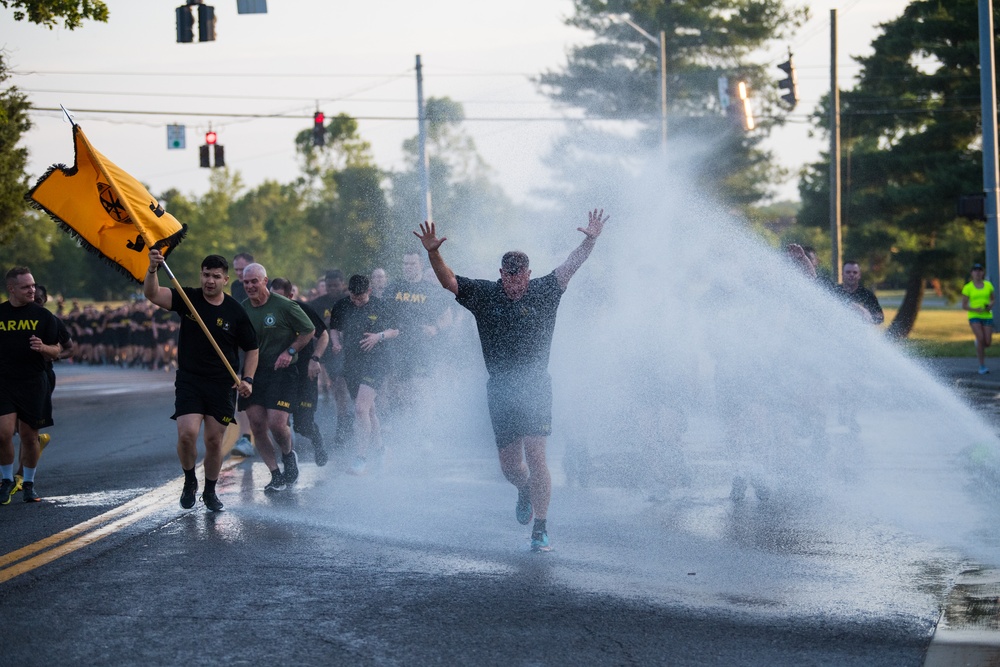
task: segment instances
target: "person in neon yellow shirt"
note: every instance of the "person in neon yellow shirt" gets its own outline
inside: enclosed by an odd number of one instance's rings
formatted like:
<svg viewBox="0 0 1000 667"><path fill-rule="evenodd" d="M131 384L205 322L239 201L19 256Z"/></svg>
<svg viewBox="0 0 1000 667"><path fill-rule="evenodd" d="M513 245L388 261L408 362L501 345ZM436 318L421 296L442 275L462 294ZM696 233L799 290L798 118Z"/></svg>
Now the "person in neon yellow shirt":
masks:
<svg viewBox="0 0 1000 667"><path fill-rule="evenodd" d="M985 280L985 269L981 264L977 263L972 266L971 273L971 280L962 289L963 298L962 303L963 310L968 311L968 320L975 337L976 350L979 367L978 373L982 375L990 372L985 363L985 349L991 345L994 324L992 314L992 310L994 303L994 288L991 282Z"/></svg>

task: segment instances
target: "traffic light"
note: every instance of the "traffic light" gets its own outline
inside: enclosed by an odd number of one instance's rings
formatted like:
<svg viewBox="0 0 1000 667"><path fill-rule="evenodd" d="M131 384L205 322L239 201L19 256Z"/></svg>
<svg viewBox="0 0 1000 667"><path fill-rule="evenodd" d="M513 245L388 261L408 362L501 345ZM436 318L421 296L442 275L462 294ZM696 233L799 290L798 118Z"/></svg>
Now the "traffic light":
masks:
<svg viewBox="0 0 1000 667"><path fill-rule="evenodd" d="M206 5L198 4L198 18L199 42L215 41L216 37L215 28L216 21L214 13L214 7Z"/></svg>
<svg viewBox="0 0 1000 667"><path fill-rule="evenodd" d="M217 133L211 130L205 133L205 143L200 148L200 166L203 168L212 168L211 158L214 155L215 168L225 167L224 146L217 144Z"/></svg>
<svg viewBox="0 0 1000 667"><path fill-rule="evenodd" d="M753 115L752 106L750 100L750 90L748 84L742 80L737 80L732 89L730 95L731 100L730 109L731 115L734 120L743 130L748 131L753 130L756 125Z"/></svg>
<svg viewBox="0 0 1000 667"><path fill-rule="evenodd" d="M191 43L193 40L193 27L194 21L192 11L190 6L186 6L176 7L176 19L177 43Z"/></svg>
<svg viewBox="0 0 1000 667"><path fill-rule="evenodd" d="M781 96L781 99L788 103L790 109L794 109L798 101L797 92L797 79L794 67L791 53L789 53L789 57L787 61L778 65L781 70L785 72L786 78L782 79L778 84L780 89L789 91Z"/></svg>
<svg viewBox="0 0 1000 667"><path fill-rule="evenodd" d="M324 125L325 117L324 113L320 111L316 111L314 114L314 123L312 135L312 140L313 146L325 146L325 130Z"/></svg>

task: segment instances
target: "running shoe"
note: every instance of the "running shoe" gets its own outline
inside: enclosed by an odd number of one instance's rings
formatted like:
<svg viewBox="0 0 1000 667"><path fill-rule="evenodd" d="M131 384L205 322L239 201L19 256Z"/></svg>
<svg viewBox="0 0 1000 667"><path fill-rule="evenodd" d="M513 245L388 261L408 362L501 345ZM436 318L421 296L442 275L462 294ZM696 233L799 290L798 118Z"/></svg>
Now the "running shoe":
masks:
<svg viewBox="0 0 1000 667"><path fill-rule="evenodd" d="M224 506L223 504L214 491L204 491L201 497L206 507L213 512L218 512L223 510Z"/></svg>
<svg viewBox="0 0 1000 667"><path fill-rule="evenodd" d="M271 472L271 480L264 488L264 493L274 493L282 491L286 489L285 479L280 470L276 469Z"/></svg>
<svg viewBox="0 0 1000 667"><path fill-rule="evenodd" d="M23 475L15 473L14 480L14 489L12 494L17 492L21 490L23 481Z"/></svg>
<svg viewBox="0 0 1000 667"><path fill-rule="evenodd" d="M46 433L40 433L39 436L40 451L44 451L44 450L49 443L51 439L50 434Z"/></svg>
<svg viewBox="0 0 1000 667"><path fill-rule="evenodd" d="M284 466L283 475L285 483L290 485L296 482L299 475L299 471L297 463L297 455L294 450L286 454L282 454L282 459Z"/></svg>
<svg viewBox="0 0 1000 667"><path fill-rule="evenodd" d="M22 489L22 498L24 503L40 502L41 498L34 489L34 482L24 482Z"/></svg>
<svg viewBox="0 0 1000 667"><path fill-rule="evenodd" d="M0 505L8 505L10 502L12 497L15 492L15 484L13 480L3 479L0 483Z"/></svg>
<svg viewBox="0 0 1000 667"><path fill-rule="evenodd" d="M550 547L549 539L546 531L541 531L539 532L533 532L531 538L531 543L530 547L532 551L539 551L548 550Z"/></svg>
<svg viewBox="0 0 1000 667"><path fill-rule="evenodd" d="M989 373L990 372L988 368L984 365L980 366L978 372L980 375L984 375Z"/></svg>
<svg viewBox="0 0 1000 667"><path fill-rule="evenodd" d="M321 443L314 443L314 454L315 462L318 467L322 467L327 464L329 456L325 446Z"/></svg>
<svg viewBox="0 0 1000 667"><path fill-rule="evenodd" d="M230 454L243 457L252 457L254 454L254 447L247 435L243 434L236 442Z"/></svg>
<svg viewBox="0 0 1000 667"><path fill-rule="evenodd" d="M349 474L361 476L365 474L367 470L367 463L365 459L361 457L356 457L349 470Z"/></svg>
<svg viewBox="0 0 1000 667"><path fill-rule="evenodd" d="M189 509L193 507L196 501L196 495L198 487L197 481L188 483L186 480L180 498L180 504L183 509Z"/></svg>
<svg viewBox="0 0 1000 667"><path fill-rule="evenodd" d="M530 489L526 486L518 490L518 495L515 512L517 521L522 525L527 525L531 520L533 516L533 507L530 501Z"/></svg>

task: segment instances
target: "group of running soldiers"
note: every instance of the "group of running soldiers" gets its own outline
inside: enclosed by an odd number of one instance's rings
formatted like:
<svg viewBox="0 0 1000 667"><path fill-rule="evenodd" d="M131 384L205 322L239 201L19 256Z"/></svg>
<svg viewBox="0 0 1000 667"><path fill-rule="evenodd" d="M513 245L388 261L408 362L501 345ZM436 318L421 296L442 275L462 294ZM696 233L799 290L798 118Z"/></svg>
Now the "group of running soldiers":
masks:
<svg viewBox="0 0 1000 667"><path fill-rule="evenodd" d="M453 319L447 292L474 317L488 374L487 397L502 473L518 490L515 516L525 526L534 516L531 549L544 551L550 545L545 521L552 487L544 449L551 430L552 392L547 367L557 307L571 277L588 257L607 219L602 210L589 212L587 226L576 228L586 237L565 262L543 278L531 279L527 254L514 250L503 255L499 281L475 280L455 275L442 258L434 223L427 222L416 231L440 288L424 280L420 254L404 255L402 281L387 287L383 269L348 278L334 271L323 276L324 291L304 307L290 297L295 293L287 281L269 278L265 268L244 252L233 260L238 279L231 290L243 299L228 296L229 262L214 254L202 261L200 288L161 288L157 277L164 257L153 247L142 291L150 304L124 307L101 317L94 308L74 309L66 317L77 342L74 353L85 363L164 364L159 348L176 350L175 413L178 432L177 452L186 477L180 503L186 509L196 504L197 434L205 424L205 486L201 499L212 512L224 509L215 489L223 458L222 439L227 426L245 413L257 451L272 474L264 492L280 492L299 478L298 459L293 446L289 416L294 416L297 431L312 439L318 466L326 463L325 447L313 419L318 384L324 371L337 402L338 438L346 441L351 412L356 455L350 471L364 474L367 454L381 447L376 395L426 374L433 354L447 354L434 339ZM31 402L11 389L0 392L0 504L8 504L15 490L12 476L14 431L20 429L26 500L39 499L27 481L37 463L38 429L51 425L51 386L35 373L68 347L57 340L54 324L44 338L0 335L0 370L15 369L19 360L30 359ZM8 307L27 313L36 288L29 271L7 275Z"/></svg>

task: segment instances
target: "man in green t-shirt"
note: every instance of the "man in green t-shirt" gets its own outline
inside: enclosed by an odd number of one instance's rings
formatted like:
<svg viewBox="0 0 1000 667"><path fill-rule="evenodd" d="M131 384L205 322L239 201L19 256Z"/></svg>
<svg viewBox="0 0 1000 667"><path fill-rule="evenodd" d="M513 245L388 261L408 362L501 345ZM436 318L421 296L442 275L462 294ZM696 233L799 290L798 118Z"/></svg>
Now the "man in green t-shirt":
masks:
<svg viewBox="0 0 1000 667"><path fill-rule="evenodd" d="M315 327L297 303L269 290L266 269L261 265L253 262L243 269L243 282L248 298L242 304L255 328L259 341L259 358L252 395L245 399L241 399L239 407L247 413L257 449L271 473L271 481L263 488L267 494L281 491L298 479L297 457L293 449L289 416L297 402L298 372L295 362L299 351L313 339ZM279 469L271 437L282 452L284 471Z"/></svg>

